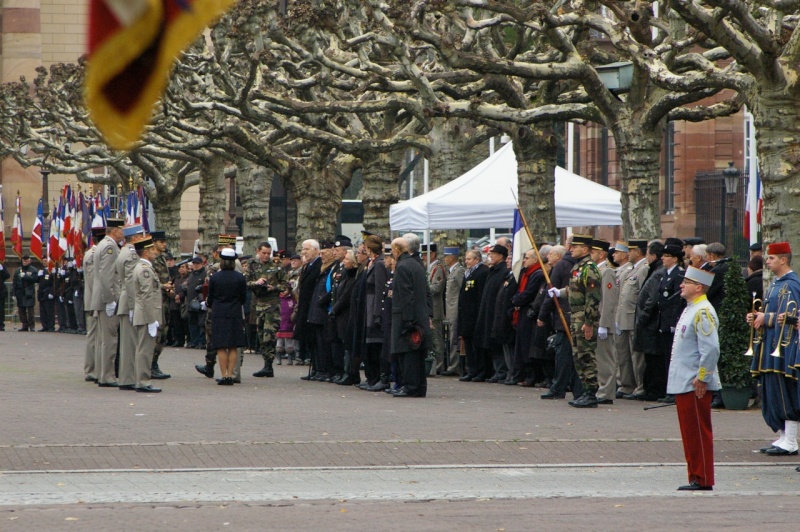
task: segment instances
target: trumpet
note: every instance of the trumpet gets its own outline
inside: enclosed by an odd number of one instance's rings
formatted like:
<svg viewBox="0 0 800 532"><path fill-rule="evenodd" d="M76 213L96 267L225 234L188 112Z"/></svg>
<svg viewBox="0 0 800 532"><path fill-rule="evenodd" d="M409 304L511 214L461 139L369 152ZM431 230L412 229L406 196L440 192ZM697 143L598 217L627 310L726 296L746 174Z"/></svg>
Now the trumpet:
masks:
<svg viewBox="0 0 800 532"><path fill-rule="evenodd" d="M760 329L756 331L755 323L755 319L752 320L751 325L749 348L744 354L744 356L749 357L754 356L754 346L760 344L762 337L762 333ZM757 298L756 297L756 292L752 292L752 304L750 313L754 315L762 306L762 300Z"/></svg>
<svg viewBox="0 0 800 532"><path fill-rule="evenodd" d="M781 357L781 347L787 347L791 342L793 328L797 323L798 304L795 302L789 299L784 310L784 317L775 350L771 354L772 357ZM787 323L790 327L787 335L786 332Z"/></svg>

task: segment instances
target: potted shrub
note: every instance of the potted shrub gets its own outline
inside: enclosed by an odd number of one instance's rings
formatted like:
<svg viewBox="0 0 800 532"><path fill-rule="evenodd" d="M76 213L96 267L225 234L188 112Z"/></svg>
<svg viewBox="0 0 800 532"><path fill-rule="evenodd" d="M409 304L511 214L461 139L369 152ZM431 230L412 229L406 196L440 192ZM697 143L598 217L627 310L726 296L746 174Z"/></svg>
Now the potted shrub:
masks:
<svg viewBox="0 0 800 532"><path fill-rule="evenodd" d="M750 371L752 358L744 356L749 346L750 338L750 328L746 322L746 314L750 311L752 303L752 295L748 292L746 283L736 263L732 263L724 278L725 296L718 314L719 322L720 356L718 364L719 375L722 385L722 398L726 408L733 410L743 410L747 408L752 390L752 377Z"/></svg>

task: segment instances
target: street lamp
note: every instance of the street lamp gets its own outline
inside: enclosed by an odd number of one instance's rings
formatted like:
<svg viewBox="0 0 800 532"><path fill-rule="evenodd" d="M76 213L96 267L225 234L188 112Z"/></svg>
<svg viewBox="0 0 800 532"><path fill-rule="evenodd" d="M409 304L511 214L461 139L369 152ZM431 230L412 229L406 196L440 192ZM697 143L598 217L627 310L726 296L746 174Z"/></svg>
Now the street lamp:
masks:
<svg viewBox="0 0 800 532"><path fill-rule="evenodd" d="M734 162L730 161L728 167L722 171L726 193L729 197L733 196L737 193L740 174L740 171L734 166Z"/></svg>
<svg viewBox="0 0 800 532"><path fill-rule="evenodd" d="M46 170L39 170L42 177L42 197L43 217L47 218L49 214L49 178L50 172Z"/></svg>
<svg viewBox="0 0 800 532"><path fill-rule="evenodd" d="M734 246L734 227L737 226L737 214L734 203L738 188L738 183L740 176L740 172L731 160L728 167L722 171L727 199L727 206L731 211L730 223L724 224L726 236L726 243L730 256L735 257Z"/></svg>

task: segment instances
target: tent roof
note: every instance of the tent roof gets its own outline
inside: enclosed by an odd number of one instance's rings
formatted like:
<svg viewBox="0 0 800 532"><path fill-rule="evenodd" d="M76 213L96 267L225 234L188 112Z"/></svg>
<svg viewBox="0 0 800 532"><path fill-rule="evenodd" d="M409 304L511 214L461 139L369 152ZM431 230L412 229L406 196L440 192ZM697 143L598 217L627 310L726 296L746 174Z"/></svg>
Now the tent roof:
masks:
<svg viewBox="0 0 800 532"><path fill-rule="evenodd" d="M390 223L392 230L461 229L500 227L512 227L517 189L517 165L512 145L508 143L494 154L458 178L428 193L391 206L390 213ZM556 222L558 227L609 225L621 225L621 212L620 193L614 190L557 167L555 173L555 188Z"/></svg>

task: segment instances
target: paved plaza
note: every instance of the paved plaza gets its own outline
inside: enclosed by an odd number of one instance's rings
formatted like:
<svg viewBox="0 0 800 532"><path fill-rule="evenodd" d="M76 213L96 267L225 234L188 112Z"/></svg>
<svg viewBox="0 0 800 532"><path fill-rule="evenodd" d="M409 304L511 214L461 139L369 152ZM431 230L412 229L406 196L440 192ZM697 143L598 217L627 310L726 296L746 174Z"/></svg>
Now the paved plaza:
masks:
<svg viewBox="0 0 800 532"><path fill-rule="evenodd" d="M83 336L64 334L15 332L9 323L0 340L0 530L129 529L173 527L182 530L344 529L395 528L426 530L528 530L554 526L564 529L609 529L632 525L663 530L689 528L700 513L708 524L743 530L757 525L796 526L795 506L800 487L797 457L771 458L754 451L772 439L757 410L714 412L717 485L713 493L683 494L674 489L687 481L676 416L672 407L643 411L643 403L622 400L597 410L575 410L562 401L540 401L541 390L484 383L461 383L452 378L431 378L426 399L403 399L335 385L299 381L307 367L277 366L274 380L249 377L262 364L259 356L246 354L243 384L222 388L192 369L204 356L199 350L167 348L159 364L174 377L161 383L165 392L153 395L99 388L82 380Z"/></svg>

